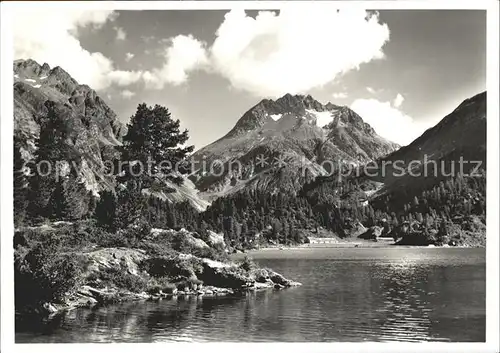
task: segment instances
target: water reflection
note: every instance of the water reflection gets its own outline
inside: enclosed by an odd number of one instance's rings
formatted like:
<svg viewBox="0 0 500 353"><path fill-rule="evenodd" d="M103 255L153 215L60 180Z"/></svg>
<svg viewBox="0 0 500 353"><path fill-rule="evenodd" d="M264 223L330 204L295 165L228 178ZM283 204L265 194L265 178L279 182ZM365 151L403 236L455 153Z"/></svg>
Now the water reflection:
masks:
<svg viewBox="0 0 500 353"><path fill-rule="evenodd" d="M303 283L304 286L281 291L254 292L242 297L207 298L197 297L141 303L132 303L89 310L76 310L43 323L23 318L16 320L17 342L137 342L184 341L387 341L399 340L408 341L485 341L485 261L470 261L471 256L456 256L457 252L422 254L410 248L405 256L374 252L370 258L364 253L356 257L333 258L329 255L307 258L288 257L260 259L256 260ZM448 261L443 261L443 256L449 256Z"/></svg>

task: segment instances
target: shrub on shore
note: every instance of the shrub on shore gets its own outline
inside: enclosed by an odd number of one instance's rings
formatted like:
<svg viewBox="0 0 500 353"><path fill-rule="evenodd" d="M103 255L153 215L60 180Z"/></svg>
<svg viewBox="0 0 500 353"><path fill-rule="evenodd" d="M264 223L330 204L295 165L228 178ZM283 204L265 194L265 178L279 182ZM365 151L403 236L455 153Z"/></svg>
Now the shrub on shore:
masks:
<svg viewBox="0 0 500 353"><path fill-rule="evenodd" d="M177 286L173 283L171 283L169 279L164 277L156 278L152 277L148 283L146 292L151 295L157 295L161 293L168 294L174 294L177 289Z"/></svg>
<svg viewBox="0 0 500 353"><path fill-rule="evenodd" d="M257 267L257 266L254 261L250 257L246 256L245 255L244 259L239 262L239 267L248 272L254 271Z"/></svg>
<svg viewBox="0 0 500 353"><path fill-rule="evenodd" d="M47 301L59 302L63 299L66 293L70 292L78 285L87 264L83 258L73 253L65 253L61 251L61 243L59 239L52 234L47 234L46 238L33 244L29 244L26 238L24 245L19 245L15 253L15 262L14 264L15 276L16 307L35 307Z"/></svg>
<svg viewBox="0 0 500 353"><path fill-rule="evenodd" d="M35 307L45 302L57 302L61 300L83 281L87 284L97 287L110 286L135 292L141 292L150 289L150 277L154 277L163 291L171 292L175 287L174 283L196 277L196 273L202 272L202 266L193 259L179 257L179 249L196 256L217 260L228 259L223 248L197 249L184 242L178 232L173 239L167 237L158 239L151 239L151 228L143 223L112 234L97 226L94 221L81 221L76 223L64 222L47 223L36 227L27 227L16 230L14 237L15 257L15 273L16 307L31 306ZM138 274L129 273L125 266L105 268L97 273L93 272L86 275L85 253L101 248L134 248L144 250L149 258L140 265L145 272Z"/></svg>

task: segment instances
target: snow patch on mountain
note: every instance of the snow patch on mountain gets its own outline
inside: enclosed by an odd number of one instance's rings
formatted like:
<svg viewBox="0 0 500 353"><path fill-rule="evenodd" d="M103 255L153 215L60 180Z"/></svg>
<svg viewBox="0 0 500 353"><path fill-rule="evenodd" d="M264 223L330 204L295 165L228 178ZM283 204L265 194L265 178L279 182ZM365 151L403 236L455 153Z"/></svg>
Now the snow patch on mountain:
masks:
<svg viewBox="0 0 500 353"><path fill-rule="evenodd" d="M331 112L328 111L320 112L310 109L306 109L306 112L312 115L316 118L316 124L318 127L322 127L327 125L331 122L333 118Z"/></svg>
<svg viewBox="0 0 500 353"><path fill-rule="evenodd" d="M282 114L271 114L270 117L275 121L279 120L280 118L281 120Z"/></svg>

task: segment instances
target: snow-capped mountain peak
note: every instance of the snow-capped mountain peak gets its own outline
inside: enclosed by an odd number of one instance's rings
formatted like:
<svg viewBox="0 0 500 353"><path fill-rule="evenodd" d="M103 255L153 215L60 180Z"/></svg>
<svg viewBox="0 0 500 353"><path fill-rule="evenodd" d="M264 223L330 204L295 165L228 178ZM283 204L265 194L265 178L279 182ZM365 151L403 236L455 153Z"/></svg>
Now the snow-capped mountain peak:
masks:
<svg viewBox="0 0 500 353"><path fill-rule="evenodd" d="M250 168L258 153L267 156L286 155L295 173L300 169L299 165L306 166L312 170L315 176L325 171L319 164L326 158L348 164L359 164L378 158L395 150L399 146L382 138L354 112L348 108L330 103L324 105L310 96L287 94L276 100L264 99L243 114L230 132L220 139L196 152L192 160L210 162L215 160L224 162L237 161ZM216 178L200 174L198 176L197 186L204 191L217 190L234 190L228 184L227 178L232 179L232 172L228 171L224 176ZM291 177L291 183L300 184L300 178ZM266 185L273 178L266 174ZM285 182L279 187L287 187ZM269 165L271 171L273 166Z"/></svg>

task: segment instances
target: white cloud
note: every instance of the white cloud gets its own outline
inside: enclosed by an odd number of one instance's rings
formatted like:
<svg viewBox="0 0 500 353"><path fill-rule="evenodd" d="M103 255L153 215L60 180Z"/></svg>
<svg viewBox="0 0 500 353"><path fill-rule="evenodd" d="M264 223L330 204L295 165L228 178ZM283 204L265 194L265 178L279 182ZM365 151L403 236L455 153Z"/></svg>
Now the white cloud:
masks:
<svg viewBox="0 0 500 353"><path fill-rule="evenodd" d="M114 27L114 28L116 31L116 39L119 40L125 40L126 38L126 33L123 28L119 27Z"/></svg>
<svg viewBox="0 0 500 353"><path fill-rule="evenodd" d="M14 59L33 59L42 64L46 61L51 67L60 66L80 83L89 85L97 90L106 88L117 80L123 84L123 71L116 71L112 61L99 52L91 52L83 48L77 36L79 27L101 28L106 22L114 20L117 16L115 12L102 10L98 11L81 11L77 9L59 9L55 12L53 8L48 7L44 9L16 9L14 16ZM132 77L137 79L137 74ZM131 74L128 74L130 82Z"/></svg>
<svg viewBox="0 0 500 353"><path fill-rule="evenodd" d="M181 35L166 40L169 44L165 52L165 64L161 67L144 73L143 78L148 88L161 89L167 83L178 85L186 81L190 72L200 69L219 74L228 79L233 87L248 91L258 96L279 96L285 93L302 93L330 82L347 71L358 69L361 64L385 57L381 49L389 39L389 29L386 24L381 24L376 13L368 13L363 10L337 10L328 4L305 9L290 9L282 10L279 15L271 11L262 11L254 18L247 16L244 10L234 10L227 13L223 22L216 32L216 38L212 47L207 48L205 43L189 35Z"/></svg>
<svg viewBox="0 0 500 353"><path fill-rule="evenodd" d="M123 98L128 99L129 99L136 95L136 93L129 90L124 90L120 92L120 94Z"/></svg>
<svg viewBox="0 0 500 353"><path fill-rule="evenodd" d="M170 39L170 44L165 51L165 64L160 68L145 72L143 78L149 88L161 89L167 83L175 85L179 85L185 82L188 78L188 74L193 71L206 67L208 64L208 60L204 42L198 40L191 36L179 35Z"/></svg>
<svg viewBox="0 0 500 353"><path fill-rule="evenodd" d="M141 71L133 71L113 70L115 71L111 71L107 74L107 78L109 82L109 84L113 83L119 86L127 86L133 83L137 82L142 78L143 74Z"/></svg>
<svg viewBox="0 0 500 353"><path fill-rule="evenodd" d="M15 17L15 58L32 58L41 63L46 62L52 66L59 65L67 71L79 82L87 84L98 90L103 89L111 85L126 86L142 80L148 88L161 89L167 84L178 85L185 83L192 71L201 70L218 74L228 79L233 87L247 91L259 96L277 96L287 93L302 93L332 81L345 72L357 69L361 64L385 57L381 48L389 39L389 27L379 22L378 14L355 10L337 10L328 5L322 5L299 10L293 9L282 10L279 15L269 11L260 12L256 18L248 17L244 11L230 11L217 31L215 41L212 47L190 35L181 35L160 41L168 43L164 51L164 62L162 66L144 71L129 71L117 70L113 62L101 53L88 51L82 47L77 36L79 27L92 27L99 28L109 21L113 21L117 15L111 11L80 12L76 10L55 11L51 10L18 10ZM127 37L123 28L115 27L117 39L123 40ZM135 54L127 53L124 60L130 61ZM144 37L145 41L151 42L155 37ZM344 93L336 93L340 98Z"/></svg>
<svg viewBox="0 0 500 353"><path fill-rule="evenodd" d="M376 90L374 88L367 86L366 89L369 93L374 94L376 93Z"/></svg>
<svg viewBox="0 0 500 353"><path fill-rule="evenodd" d="M347 94L344 92L336 92L332 94L332 97L336 99L340 99L347 98Z"/></svg>
<svg viewBox="0 0 500 353"><path fill-rule="evenodd" d="M429 126L418 122L398 109L395 103L397 98L392 102L383 102L372 98L370 99L357 99L351 104L351 108L362 117L364 121L372 126L379 135L389 140L397 143L401 145L406 145L410 143L424 132Z"/></svg>
<svg viewBox="0 0 500 353"><path fill-rule="evenodd" d="M396 107L400 107L402 104L404 100L404 97L400 94L398 93L395 99L394 100L393 105Z"/></svg>
<svg viewBox="0 0 500 353"><path fill-rule="evenodd" d="M389 40L389 29L387 25L379 23L378 14L368 14L362 10L337 10L328 5L282 10L279 15L269 11L261 12L254 18L247 16L243 10L234 10L226 14L224 21L217 30L215 42L210 50L213 69L229 80L234 87L248 91L258 96L277 96L287 93L302 93L330 82L343 73L358 68L360 64L383 58L382 46Z"/></svg>

